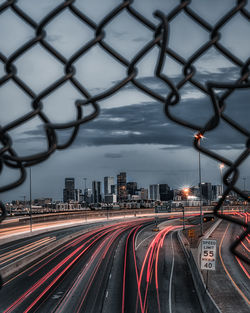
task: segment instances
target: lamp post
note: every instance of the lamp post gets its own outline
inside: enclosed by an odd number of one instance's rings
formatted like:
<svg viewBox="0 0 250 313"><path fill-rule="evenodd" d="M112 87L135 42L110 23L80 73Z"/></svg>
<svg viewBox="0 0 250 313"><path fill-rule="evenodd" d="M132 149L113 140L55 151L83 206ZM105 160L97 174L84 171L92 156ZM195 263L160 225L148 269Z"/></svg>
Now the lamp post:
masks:
<svg viewBox="0 0 250 313"><path fill-rule="evenodd" d="M189 188L185 188L184 187L183 192L186 198L187 201L188 197L190 190ZM185 219L185 214L184 205L182 205L183 217L183 230L185 230L185 220L184 217Z"/></svg>
<svg viewBox="0 0 250 313"><path fill-rule="evenodd" d="M220 169L221 180L222 186L221 192L223 195L224 190L223 175L223 169L225 166L222 162L219 167ZM223 213L223 205L221 208L221 212Z"/></svg>
<svg viewBox="0 0 250 313"><path fill-rule="evenodd" d="M202 196L201 179L201 159L200 150L199 152L198 164L199 178L199 186L200 202L200 229L201 237L203 234L203 223L202 206ZM204 138L204 136L200 133L198 133L193 136L197 139L198 143L199 146L200 144L200 140Z"/></svg>
<svg viewBox="0 0 250 313"><path fill-rule="evenodd" d="M30 232L32 232L32 192L31 185L32 187L31 183L32 185L31 181L32 177L31 172L31 166L30 168L30 172L29 170L30 178L30 191L29 189L30 193L30 206L29 210L30 218Z"/></svg>
<svg viewBox="0 0 250 313"><path fill-rule="evenodd" d="M223 169L225 166L222 162L219 167L220 168L220 172L222 185L222 194L224 190L223 186L224 188L223 183Z"/></svg>

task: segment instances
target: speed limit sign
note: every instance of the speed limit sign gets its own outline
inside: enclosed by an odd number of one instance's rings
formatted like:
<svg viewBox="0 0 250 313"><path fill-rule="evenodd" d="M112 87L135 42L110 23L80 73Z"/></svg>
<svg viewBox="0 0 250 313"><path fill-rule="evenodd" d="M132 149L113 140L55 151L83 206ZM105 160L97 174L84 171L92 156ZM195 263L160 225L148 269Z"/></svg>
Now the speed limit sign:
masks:
<svg viewBox="0 0 250 313"><path fill-rule="evenodd" d="M216 240L212 239L205 239L207 240L202 240L201 253L201 269L204 270L215 270L216 252Z"/></svg>

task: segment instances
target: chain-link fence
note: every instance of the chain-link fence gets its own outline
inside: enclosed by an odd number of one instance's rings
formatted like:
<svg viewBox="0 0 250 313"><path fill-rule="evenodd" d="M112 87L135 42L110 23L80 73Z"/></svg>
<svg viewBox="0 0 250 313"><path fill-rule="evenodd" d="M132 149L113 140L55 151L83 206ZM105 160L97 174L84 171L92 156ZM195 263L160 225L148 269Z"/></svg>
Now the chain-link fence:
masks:
<svg viewBox="0 0 250 313"><path fill-rule="evenodd" d="M248 21L250 16L246 0L235 1L235 6L227 10L216 24L212 25L194 11L190 5L192 0L182 0L169 12L155 11L154 16L159 24L155 24L135 9L132 0L123 1L111 10L98 24L77 7L74 0L64 1L51 11L38 23L18 5L18 0L9 0L2 3L0 7L0 17L7 10L11 10L16 17L21 19L34 30L34 36L23 44L8 57L0 51L0 59L4 66L5 74L0 79L0 88L10 81L20 88L29 98L31 103L30 111L0 128L1 147L0 152L0 174L5 167L19 171L19 179L7 185L1 185L0 193L14 188L23 183L26 177L26 168L47 160L53 152L67 148L72 144L78 133L80 125L92 120L98 116L100 109L98 101L105 99L121 90L129 83L139 90L165 105L165 115L176 123L195 131L194 147L202 153L220 162L224 163L227 167L223 180L226 187L223 196L214 209L214 213L221 218L240 225L244 227L244 231L231 246L232 252L249 264L249 258L237 250L239 243L249 235L249 224L219 212L228 194L233 191L249 202L247 195L236 186L239 176L239 167L249 155L250 141L250 131L224 113L228 98L235 90L250 88L249 73L250 57L244 62L221 43L221 28L231 20L236 14L240 14L242 18ZM123 65L126 69L126 76L111 87L93 97L77 77L77 69L75 65L79 58L83 58L93 46L98 46L116 61ZM15 62L33 48L38 43L64 66L64 75L37 94L19 75ZM46 27L50 22L65 11L69 10L77 20L88 26L95 33L94 37L72 54L70 58L66 58L47 40ZM105 41L105 29L110 22L119 18L119 14L124 11L146 28L151 31L152 36L149 42L129 60ZM181 14L185 14L200 28L209 33L209 40L203 44L187 59L183 57L168 45L171 29L170 24ZM210 97L213 107L213 115L206 124L202 126L191 123L180 116L171 114L171 108L182 102L181 92L187 84L191 84L195 88ZM202 136L208 132L217 128L221 120L245 137L245 149L234 163L228 159L204 147L201 143ZM195 76L196 70L195 62L208 51L212 47L237 67L240 73L233 83L214 82L209 80L209 74L205 83L201 83ZM77 114L76 119L65 123L53 123L43 110L43 100L49 95L57 91L65 82L69 82L82 95L75 103ZM28 122L37 116L44 125L47 141L47 148L45 152L21 157L15 150L10 132L14 129ZM159 51L154 74L166 87L166 96L143 84L137 77L138 72L137 65L153 47L157 47ZM178 82L164 73L163 69L167 55L182 67L183 77ZM67 129L73 130L67 142L63 144L59 143L57 131ZM5 219L6 213L4 205L0 202L1 220ZM87 106L92 107L92 113L85 117L83 109Z"/></svg>

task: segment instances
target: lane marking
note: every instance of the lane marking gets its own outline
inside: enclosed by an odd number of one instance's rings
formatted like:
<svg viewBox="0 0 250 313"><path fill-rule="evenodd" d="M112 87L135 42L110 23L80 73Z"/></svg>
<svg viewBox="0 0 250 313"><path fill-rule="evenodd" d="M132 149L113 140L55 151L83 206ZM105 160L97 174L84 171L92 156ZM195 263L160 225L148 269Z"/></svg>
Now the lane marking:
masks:
<svg viewBox="0 0 250 313"><path fill-rule="evenodd" d="M172 281L173 277L174 265L175 260L174 255L174 250L172 237L173 233L171 233L171 240L172 256L172 264L170 277L169 284L169 313L172 313L172 303L171 299L172 293Z"/></svg>
<svg viewBox="0 0 250 313"><path fill-rule="evenodd" d="M135 247L137 247L137 240L140 233L144 230L145 230L145 227L144 227L136 234L135 243ZM137 250L137 248L134 249Z"/></svg>
<svg viewBox="0 0 250 313"><path fill-rule="evenodd" d="M136 252L137 250L142 243L149 238L153 236L155 236L155 234L152 234L142 240L137 247L135 247Z"/></svg>
<svg viewBox="0 0 250 313"><path fill-rule="evenodd" d="M250 302L243 292L242 291L235 282L231 276L229 272L226 267L222 257L221 250L222 244L224 240L226 234L230 225L229 223L224 233L219 246L219 254L222 265L226 273L231 281L233 285L239 293L247 303L249 306Z"/></svg>

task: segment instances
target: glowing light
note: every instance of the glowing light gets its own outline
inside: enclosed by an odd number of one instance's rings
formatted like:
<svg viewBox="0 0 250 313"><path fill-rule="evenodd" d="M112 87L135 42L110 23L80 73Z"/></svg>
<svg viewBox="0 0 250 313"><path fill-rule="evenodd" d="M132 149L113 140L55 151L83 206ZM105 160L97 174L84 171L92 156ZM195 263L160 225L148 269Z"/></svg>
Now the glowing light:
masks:
<svg viewBox="0 0 250 313"><path fill-rule="evenodd" d="M197 132L194 136L195 138L199 140L205 138L203 135L204 134L198 133Z"/></svg>

